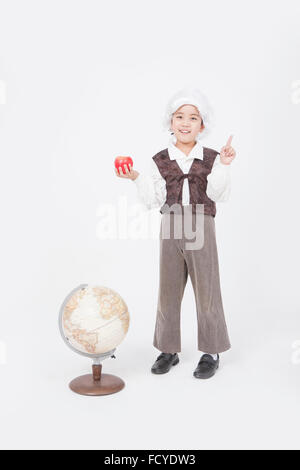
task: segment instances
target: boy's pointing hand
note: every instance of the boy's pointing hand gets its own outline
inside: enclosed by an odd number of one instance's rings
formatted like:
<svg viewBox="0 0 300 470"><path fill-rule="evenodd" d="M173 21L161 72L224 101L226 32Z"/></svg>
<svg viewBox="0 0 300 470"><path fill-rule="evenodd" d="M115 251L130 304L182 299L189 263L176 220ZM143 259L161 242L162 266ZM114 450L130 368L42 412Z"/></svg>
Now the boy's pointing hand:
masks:
<svg viewBox="0 0 300 470"><path fill-rule="evenodd" d="M234 149L231 145L231 144L233 136L232 134L227 141L225 146L222 147L220 153L220 159L221 163L226 164L224 165L229 165L235 157L236 155L236 153Z"/></svg>

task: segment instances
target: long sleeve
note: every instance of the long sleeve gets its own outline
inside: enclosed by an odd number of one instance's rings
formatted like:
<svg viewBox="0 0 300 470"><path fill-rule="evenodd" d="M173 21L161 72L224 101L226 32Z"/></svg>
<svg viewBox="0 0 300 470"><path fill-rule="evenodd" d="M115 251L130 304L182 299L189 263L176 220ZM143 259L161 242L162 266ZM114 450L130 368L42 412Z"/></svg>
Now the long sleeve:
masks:
<svg viewBox="0 0 300 470"><path fill-rule="evenodd" d="M140 174L134 181L138 192L138 196L140 200L149 210L162 206L166 199L166 183L164 179L161 175L154 161L152 159L151 164L151 175Z"/></svg>
<svg viewBox="0 0 300 470"><path fill-rule="evenodd" d="M220 156L217 154L211 173L207 177L208 183L206 192L208 197L212 200L216 202L226 202L229 197L231 188L230 165L223 164L220 160Z"/></svg>

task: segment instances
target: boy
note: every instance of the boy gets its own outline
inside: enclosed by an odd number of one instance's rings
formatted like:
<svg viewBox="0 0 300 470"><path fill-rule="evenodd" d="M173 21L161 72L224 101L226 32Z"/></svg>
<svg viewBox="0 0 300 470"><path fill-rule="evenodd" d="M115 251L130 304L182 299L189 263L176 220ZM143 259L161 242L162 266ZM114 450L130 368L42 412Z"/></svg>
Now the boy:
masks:
<svg viewBox="0 0 300 470"><path fill-rule="evenodd" d="M229 350L230 346L224 315L220 288L219 269L215 232L216 202L223 202L228 199L230 190L230 179L229 166L237 154L231 145L232 135L220 152L201 146L200 140L211 130L211 109L205 96L197 89L183 89L174 95L168 103L165 118L165 125L172 133L168 148L157 153L152 160L152 176L141 175L130 167L124 174L121 168L117 176L135 181L141 199L149 209L160 206L162 215L160 237L160 275L156 322L153 344L161 353L157 358L151 369L154 374L166 373L179 362L178 354L181 350L180 325L180 315L181 303L188 275L190 275L194 291L197 309L198 335L198 349L202 354L193 375L197 378L206 379L214 375L219 366L219 353ZM202 234L203 244L199 247L192 249L187 245L185 235L181 239L174 236L174 228L178 226L178 221L186 223L187 218L185 214L189 214L193 229ZM167 238L162 236L166 225L173 226Z"/></svg>

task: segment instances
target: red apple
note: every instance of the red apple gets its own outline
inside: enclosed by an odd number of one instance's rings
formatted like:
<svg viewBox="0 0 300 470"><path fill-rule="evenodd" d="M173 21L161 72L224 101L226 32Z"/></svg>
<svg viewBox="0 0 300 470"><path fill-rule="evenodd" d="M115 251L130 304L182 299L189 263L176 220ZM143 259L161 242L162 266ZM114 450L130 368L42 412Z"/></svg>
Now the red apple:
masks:
<svg viewBox="0 0 300 470"><path fill-rule="evenodd" d="M119 173L119 168L121 165L123 173L126 173L126 164L128 165L128 169L130 169L129 167L129 163L132 167L133 165L133 161L131 157L129 156L119 156L115 158L115 162L114 163L117 170Z"/></svg>

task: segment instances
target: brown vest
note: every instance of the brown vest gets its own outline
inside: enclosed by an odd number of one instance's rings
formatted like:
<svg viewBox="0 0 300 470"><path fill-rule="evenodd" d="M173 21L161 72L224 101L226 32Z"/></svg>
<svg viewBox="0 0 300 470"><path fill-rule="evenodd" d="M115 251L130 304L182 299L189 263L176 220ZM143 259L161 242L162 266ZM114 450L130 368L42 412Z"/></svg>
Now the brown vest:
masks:
<svg viewBox="0 0 300 470"><path fill-rule="evenodd" d="M189 203L192 208L192 212L196 213L196 204L204 204L204 206L197 207L197 211L210 215L215 216L216 212L216 204L206 195L207 181L207 175L211 172L215 159L219 152L209 148L203 147L203 160L195 158L188 173L184 174L175 160L171 160L167 148L159 152L152 158L156 164L160 173L166 182L166 186L167 194L165 204L160 208L160 213L169 212L169 207L175 204L179 204L183 209L182 200L182 192L184 179L188 178L190 197Z"/></svg>

